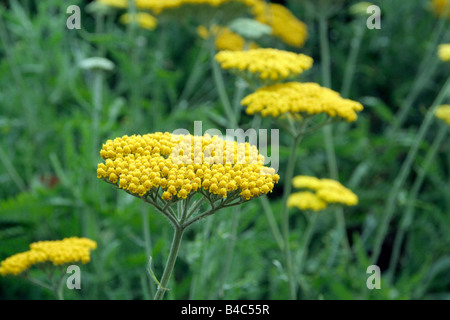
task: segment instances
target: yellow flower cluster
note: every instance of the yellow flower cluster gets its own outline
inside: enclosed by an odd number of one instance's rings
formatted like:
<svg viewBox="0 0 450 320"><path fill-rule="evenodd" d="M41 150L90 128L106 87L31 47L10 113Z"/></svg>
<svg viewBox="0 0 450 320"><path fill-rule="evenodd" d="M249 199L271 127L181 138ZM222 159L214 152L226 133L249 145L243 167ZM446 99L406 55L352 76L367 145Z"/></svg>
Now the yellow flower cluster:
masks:
<svg viewBox="0 0 450 320"><path fill-rule="evenodd" d="M136 22L141 28L149 30L154 30L156 27L158 23L157 19L153 16L147 13L141 12L140 12L133 15L132 15L128 13L123 14L120 18L120 21L125 24L130 24L128 23Z"/></svg>
<svg viewBox="0 0 450 320"><path fill-rule="evenodd" d="M449 62L450 60L450 44L440 44L438 48L438 56L440 59L441 60L445 62Z"/></svg>
<svg viewBox="0 0 450 320"><path fill-rule="evenodd" d="M51 241L43 241L32 243L30 246L30 250L22 253L16 254L2 261L0 268L0 275L4 276L9 274L12 275L17 275L27 270L32 266L39 263L50 262L54 265L64 265L62 264L77 262L86 263L90 261L90 251L97 248L97 244L95 241L85 238L72 237L61 240Z"/></svg>
<svg viewBox="0 0 450 320"><path fill-rule="evenodd" d="M308 210L319 211L325 209L327 206L326 202L321 199L313 193L309 191L298 192L294 193L289 196L287 204L289 208L295 207L301 210Z"/></svg>
<svg viewBox="0 0 450 320"><path fill-rule="evenodd" d="M235 51L241 51L245 49L245 45L246 41L243 37L236 33L231 31L229 28L221 26L214 26L209 30L204 26L200 26L197 28L197 32L200 37L207 40L210 36L215 37L215 46L218 51L224 50ZM248 45L251 50L259 47L253 42Z"/></svg>
<svg viewBox="0 0 450 320"><path fill-rule="evenodd" d="M258 1L253 7L252 12L256 20L262 23L269 25L272 29L272 34L280 39L287 44L296 47L302 47L304 44L308 36L307 26L293 15L287 8L282 5L274 3L267 3L264 1Z"/></svg>
<svg viewBox="0 0 450 320"><path fill-rule="evenodd" d="M450 1L448 0L432 0L432 8L435 13L439 16L447 17L450 18Z"/></svg>
<svg viewBox="0 0 450 320"><path fill-rule="evenodd" d="M435 113L435 116L440 119L444 121L446 124L450 125L450 105L442 105L438 107Z"/></svg>
<svg viewBox="0 0 450 320"><path fill-rule="evenodd" d="M364 108L360 103L352 100L342 98L338 93L330 89L321 86L316 83L307 83L289 82L264 87L245 97L240 104L247 106L246 113L251 114L259 113L264 117L268 116L277 117L284 115L287 113L295 115L300 114L315 115L313 114L325 113L331 117L339 117L351 122L356 120L357 116L356 112L360 111Z"/></svg>
<svg viewBox="0 0 450 320"><path fill-rule="evenodd" d="M170 200L174 197L185 199L190 194L198 191L226 197L231 193L237 193L246 200L272 191L274 184L278 182L279 178L274 169L264 166L264 157L260 155L256 147L249 144L222 140L216 136L207 136L177 135L158 132L153 134L126 136L106 141L100 153L101 157L105 159L105 163L98 164L97 178L107 179L112 183L133 194L142 197L150 191L162 190L162 199Z"/></svg>
<svg viewBox="0 0 450 320"><path fill-rule="evenodd" d="M254 75L263 80L269 79L273 81L280 81L294 77L311 68L313 64L313 59L307 55L271 48L260 48L244 51L222 51L216 54L216 59L222 68L238 74L247 72Z"/></svg>
<svg viewBox="0 0 450 320"><path fill-rule="evenodd" d="M288 200L288 207L296 207L302 210L308 210L319 211L325 209L330 204L340 204L350 206L356 205L358 202L358 197L349 189L343 186L342 184L335 180L329 179L319 179L315 177L299 175L293 178L292 182L294 187L298 189L309 189L309 191L302 191L291 194Z"/></svg>

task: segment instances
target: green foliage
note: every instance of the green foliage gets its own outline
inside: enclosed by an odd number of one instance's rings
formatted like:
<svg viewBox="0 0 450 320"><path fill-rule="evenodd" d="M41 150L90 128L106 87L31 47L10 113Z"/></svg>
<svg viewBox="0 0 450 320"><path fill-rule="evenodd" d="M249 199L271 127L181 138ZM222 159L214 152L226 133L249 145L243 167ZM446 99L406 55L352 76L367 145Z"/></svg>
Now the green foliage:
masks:
<svg viewBox="0 0 450 320"><path fill-rule="evenodd" d="M193 121L202 121L203 132L212 127L225 132L229 122L214 83L207 45L196 34L197 25L189 15L178 21L169 16L161 18L155 32L119 24L120 10L110 10L104 15L82 10L82 30L66 29L66 4L61 1L25 1L9 0L0 3L0 207L0 260L27 249L30 242L85 235L99 242L90 263L82 266L82 290L65 290L66 299L152 299L157 287L147 270L150 256L154 274L160 278L170 247L172 228L156 210L96 179L96 168L102 143L117 136L186 129L193 133ZM417 198L410 199L410 191L439 127L435 122L421 142L410 173L395 199L395 210L376 263L382 269L381 290L368 290L366 285L375 239L386 208L386 199L410 149L416 143L417 131L449 73L449 67L438 62L433 50L428 64L421 69L420 64L431 48L440 22L429 9L427 0L403 1L373 1L382 8L382 30L364 30L348 97L361 102L366 107L354 124L333 123L334 143L339 169L339 180L359 196L359 206L344 209L346 236L352 250L347 255L340 244L336 218L333 209L321 212L311 235L305 261L300 260L309 224L306 214L290 210L290 246L293 254L300 299L450 299L450 274L450 145L444 142L433 160ZM272 225L258 199L241 206L237 214L231 207L209 217L186 232L166 299L287 299L289 295L288 277L283 255L272 232ZM345 74L350 50L358 29L365 26L365 17L353 17L347 9L358 1L348 1L329 21L333 88L339 91ZM304 7L304 1L286 1L293 13L308 25L309 37L304 48L291 48L266 35L256 41L261 45L301 52L314 57L315 65L301 80L321 82L321 59L317 23ZM329 177L322 132L318 131L306 136L297 151L296 174ZM0 277L0 299L53 299L52 295L20 279ZM395 239L407 206L412 200L415 214L407 223L397 266L390 275L388 269ZM241 128L261 127L268 129L279 128L268 119L249 117L238 103L235 113ZM281 225L282 191L289 182L282 179L268 197L276 225ZM290 136L280 132L280 176L283 177L289 153ZM111 70L86 68L86 60L99 57L115 64ZM233 76L223 73L227 92L234 102L240 84ZM395 130L391 129L399 117L399 110L408 98L412 103L404 123ZM75 0L70 2L84 9L89 1ZM448 32L438 39L441 43L450 41ZM416 72L423 83L415 81ZM243 87L244 95L252 89ZM202 11L202 19L209 16Z"/></svg>

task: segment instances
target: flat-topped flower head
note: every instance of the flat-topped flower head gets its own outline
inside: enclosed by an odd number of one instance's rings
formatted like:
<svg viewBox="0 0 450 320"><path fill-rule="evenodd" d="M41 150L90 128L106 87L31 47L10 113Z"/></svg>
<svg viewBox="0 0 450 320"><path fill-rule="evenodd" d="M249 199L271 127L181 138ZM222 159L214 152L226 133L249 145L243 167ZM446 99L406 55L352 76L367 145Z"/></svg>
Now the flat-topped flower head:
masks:
<svg viewBox="0 0 450 320"><path fill-rule="evenodd" d="M293 178L292 183L295 188L299 189L303 189L303 191L297 192L290 195L288 201L288 207L296 207L301 210L308 210L319 211L325 209L328 205L333 204L352 206L358 204L358 197L349 189L345 187L338 181L330 179L321 179L309 176L300 175Z"/></svg>
<svg viewBox="0 0 450 320"><path fill-rule="evenodd" d="M281 39L285 43L294 47L302 47L304 44L308 36L307 25L296 18L294 14L282 5L274 3L267 3L264 1L259 1L253 6L252 13L257 21L269 25L272 29L272 35Z"/></svg>
<svg viewBox="0 0 450 320"><path fill-rule="evenodd" d="M447 124L450 125L450 105L442 105L438 107L435 113L435 116L439 119L443 121Z"/></svg>
<svg viewBox="0 0 450 320"><path fill-rule="evenodd" d="M247 106L246 112L251 115L259 112L263 117L279 117L287 114L304 116L305 115L312 115L324 113L333 118L342 118L349 122L357 120L357 112L361 111L363 107L360 103L349 99L344 99L337 92L321 86L316 83L308 83L290 82L263 87L251 94L247 96L241 101L242 105Z"/></svg>
<svg viewBox="0 0 450 320"><path fill-rule="evenodd" d="M185 199L195 193L200 193L223 198L239 196L244 201L272 191L274 184L278 182L279 178L274 169L264 166L264 158L258 151L256 147L249 144L223 140L215 136L205 136L179 135L158 132L153 134L126 136L106 141L99 155L106 160L98 165L97 177L115 185L133 195L140 197L156 196L166 201L181 199Z"/></svg>
<svg viewBox="0 0 450 320"><path fill-rule="evenodd" d="M275 83L291 78L294 78L312 67L313 63L313 59L307 55L271 48L259 48L245 51L222 51L216 54L216 59L222 68L231 72L244 78L257 78L263 81Z"/></svg>
<svg viewBox="0 0 450 320"><path fill-rule="evenodd" d="M0 266L0 275L17 275L27 270L34 265L49 262L53 265L62 265L70 263L88 263L90 260L90 251L97 248L97 243L91 239L85 238L72 237L61 240L35 242L30 245L30 250L25 252L16 254L4 260Z"/></svg>
<svg viewBox="0 0 450 320"><path fill-rule="evenodd" d="M438 48L438 57L439 57L441 61L445 62L449 62L450 60L450 44L440 44Z"/></svg>

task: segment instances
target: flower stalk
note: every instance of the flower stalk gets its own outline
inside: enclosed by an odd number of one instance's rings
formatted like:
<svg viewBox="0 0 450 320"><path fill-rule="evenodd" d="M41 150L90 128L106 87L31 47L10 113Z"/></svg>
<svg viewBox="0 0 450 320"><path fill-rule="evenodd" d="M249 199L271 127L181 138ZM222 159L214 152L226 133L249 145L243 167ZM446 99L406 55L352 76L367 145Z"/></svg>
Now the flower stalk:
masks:
<svg viewBox="0 0 450 320"><path fill-rule="evenodd" d="M415 159L420 146L433 121L434 115L436 110L443 100L447 98L450 92L450 77L448 77L445 83L425 117L414 140L414 143L411 147L404 162L403 163L390 191L388 194L386 205L380 226L377 233L373 247L373 253L371 258L372 264L376 264L378 260L383 242L387 233L390 222L394 214L398 195L406 180L411 171Z"/></svg>
<svg viewBox="0 0 450 320"><path fill-rule="evenodd" d="M167 285L171 276L177 257L178 253L181 243L184 231L183 227L179 226L174 228L174 234L169 254L168 258L161 280L154 298L156 300L162 300L164 295L165 291L167 291Z"/></svg>

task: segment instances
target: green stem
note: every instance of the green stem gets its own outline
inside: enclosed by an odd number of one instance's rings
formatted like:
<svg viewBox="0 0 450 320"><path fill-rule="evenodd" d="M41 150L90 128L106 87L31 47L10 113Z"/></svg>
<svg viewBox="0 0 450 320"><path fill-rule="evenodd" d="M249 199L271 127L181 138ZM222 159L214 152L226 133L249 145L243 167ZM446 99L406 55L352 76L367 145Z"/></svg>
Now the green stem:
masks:
<svg viewBox="0 0 450 320"><path fill-rule="evenodd" d="M420 146L433 121L436 109L449 94L450 90L450 77L449 77L426 115L424 120L421 125L407 156L401 167L400 171L394 182L392 187L388 194L385 211L374 242L372 258L372 264L376 264L391 220L394 213L397 197L408 176Z"/></svg>
<svg viewBox="0 0 450 320"><path fill-rule="evenodd" d="M323 129L325 149L327 157L328 166L329 174L332 179L339 180L338 173L337 158L336 158L334 142L333 137L333 131L331 126L324 126Z"/></svg>
<svg viewBox="0 0 450 320"><path fill-rule="evenodd" d="M322 82L324 87L331 88L331 68L330 53L328 37L327 33L328 31L328 23L327 18L324 13L319 16L319 32L320 42L321 60ZM325 142L325 147L327 156L329 172L332 179L338 179L338 175L337 162L334 147L333 134L331 125L323 127L323 131Z"/></svg>
<svg viewBox="0 0 450 320"><path fill-rule="evenodd" d="M234 110L233 113L235 116L237 124L238 123L241 116L241 108L240 110L241 105L241 101L244 95L247 85L245 81L241 78L237 78L235 81L235 86L236 88L233 102L234 106Z"/></svg>
<svg viewBox="0 0 450 320"><path fill-rule="evenodd" d="M130 45L129 44L130 70L130 99L130 103L132 115L132 123L133 127L138 128L142 125L142 117L140 105L140 98L141 90L140 86L141 80L140 72L142 69L139 62L139 45L137 44L139 27L136 21L132 20L132 22L127 25L127 35ZM137 10L136 5L134 1L129 1L128 10L128 14L132 17L136 16Z"/></svg>
<svg viewBox="0 0 450 320"><path fill-rule="evenodd" d="M149 223L149 218L148 213L145 209L147 207L143 205L141 210L142 220L142 225L143 231L144 245L146 257L150 257L152 255L151 248L151 241ZM149 281L149 287L151 291L151 294L154 295L154 290L155 290L153 282L149 278L148 283Z"/></svg>
<svg viewBox="0 0 450 320"><path fill-rule="evenodd" d="M328 17L325 12L319 15L319 32L321 53L322 69L322 80L325 87L331 88L331 68L330 53L328 35ZM323 129L324 140L330 177L335 180L339 180L339 176L336 156L332 128L331 126L325 126ZM335 216L339 233L339 241L334 245L338 246L341 242L348 254L350 251L350 246L346 234L346 230L345 219L342 207L338 207L335 212ZM332 263L331 259L328 263ZM334 258L334 255L329 256Z"/></svg>
<svg viewBox="0 0 450 320"><path fill-rule="evenodd" d="M181 222L183 223L188 220L190 219L192 215L194 215L201 206L205 200L206 199L204 195L203 197L196 201L188 211L184 221Z"/></svg>
<svg viewBox="0 0 450 320"><path fill-rule="evenodd" d="M164 109L162 107L163 103L163 99L164 87L157 78L158 71L162 69L164 64L163 60L167 50L167 42L169 38L168 33L168 24L166 20L162 18L160 21L159 28L158 39L156 47L154 51L154 60L152 64L153 78L154 83L152 83L151 89L152 105L151 103L152 113L152 127L157 128L161 126L161 121L163 117L164 113Z"/></svg>
<svg viewBox="0 0 450 320"><path fill-rule="evenodd" d="M346 67L344 74L341 92L342 97L347 98L349 95L352 83L354 78L355 72L356 63L359 53L363 37L365 33L366 27L364 23L358 23L356 27L356 32L350 44L350 50Z"/></svg>
<svg viewBox="0 0 450 320"><path fill-rule="evenodd" d="M443 191L444 197L446 201L446 204L447 212L450 212L450 197L448 197L444 189ZM447 172L450 172L450 148L447 148L446 156L447 160ZM450 174L448 174L447 181L447 190L450 189Z"/></svg>
<svg viewBox="0 0 450 320"><path fill-rule="evenodd" d="M203 60L205 57L205 52L207 52L206 48L208 44L207 41L202 41L202 45L199 52L197 53L195 61L193 67L189 73L189 76L181 93L178 100L181 102L188 99L191 95L195 88L195 87L199 82L207 69Z"/></svg>
<svg viewBox="0 0 450 320"><path fill-rule="evenodd" d="M298 263L298 271L300 275L302 273L308 252L309 245L313 235L317 219L317 213L313 212L311 217L308 221L308 225L305 234L304 232L302 247L300 251Z"/></svg>
<svg viewBox="0 0 450 320"><path fill-rule="evenodd" d="M24 276L25 279L31 283L35 285L39 286L52 292L53 293L55 293L54 287L52 287L52 286L34 278L32 278L28 276ZM56 294L55 295L56 297Z"/></svg>
<svg viewBox="0 0 450 320"><path fill-rule="evenodd" d="M206 265L207 258L206 260L208 246L207 245L211 230L213 223L213 219L209 219L206 223L205 229L204 227L201 237L202 235L202 240L203 246L202 246L199 258L200 259L200 266L199 270L203 270ZM200 273L195 273L193 277L191 284L189 296L190 299L197 299L197 290L198 284L202 285L203 284L202 280L205 280Z"/></svg>
<svg viewBox="0 0 450 320"><path fill-rule="evenodd" d="M270 227L275 240L279 248L283 251L284 244L282 235L281 234L278 226L275 219L272 208L266 195L264 195L259 197L260 200L264 211L265 213Z"/></svg>
<svg viewBox="0 0 450 320"><path fill-rule="evenodd" d="M229 273L234 252L239 222L239 217L241 212L240 209L240 205L233 208L232 224L231 227L231 232L228 244L223 270L221 276L219 280L218 290L218 294L219 298L222 298L224 294L224 284Z"/></svg>
<svg viewBox="0 0 450 320"><path fill-rule="evenodd" d="M99 69L92 70L93 75L92 92L92 131L91 135L92 151L92 157L91 164L95 164L98 158L100 143L100 121L103 105L104 71ZM94 229L92 221L95 221L95 211L92 216L85 210L83 210L83 221L84 219L83 227L85 233L89 235L90 230ZM104 23L105 17L101 14L97 14L95 17L95 33L99 35L104 32ZM102 202L103 194L99 192L96 183L93 179L91 185L91 189L94 193L96 198ZM105 54L105 48L101 43L97 49L97 56L102 58Z"/></svg>
<svg viewBox="0 0 450 320"><path fill-rule="evenodd" d="M99 128L100 116L102 108L102 95L103 87L104 75L102 70L94 70L93 89L93 103L92 126L92 137L93 159L97 159L99 147L98 148L99 138Z"/></svg>
<svg viewBox="0 0 450 320"><path fill-rule="evenodd" d="M328 22L326 14L319 14L319 31L321 59L322 84L326 87L330 88L332 87L331 80L331 68L330 51L328 37Z"/></svg>
<svg viewBox="0 0 450 320"><path fill-rule="evenodd" d="M433 143L426 156L422 167L419 172L417 178L416 178L412 187L408 201L406 212L402 217L399 228L397 230L395 240L394 239L393 252L390 261L387 278L391 282L393 278L398 261L402 242L403 242L404 236L412 221L414 214L414 204L426 176L428 170L437 153L438 150L447 134L448 129L448 125L442 125L433 142Z"/></svg>
<svg viewBox="0 0 450 320"><path fill-rule="evenodd" d="M223 106L228 119L230 125L234 128L238 127L237 121L235 116L233 110L230 100L227 93L222 73L220 67L218 63L215 59L215 49L213 45L211 45L210 52L210 58L212 66L213 76L220 100Z"/></svg>
<svg viewBox="0 0 450 320"><path fill-rule="evenodd" d="M61 277L57 283L55 285L55 294L58 300L64 300L63 292L64 288L65 276L64 271Z"/></svg>
<svg viewBox="0 0 450 320"><path fill-rule="evenodd" d="M218 209L219 208L213 208L211 209L188 220L182 224L182 227L185 229L190 226L196 222L209 216L215 213ZM222 206L223 209L226 206Z"/></svg>
<svg viewBox="0 0 450 320"><path fill-rule="evenodd" d="M410 110L413 104L431 78L440 60L435 57L435 50L441 38L443 33L446 29L445 26L448 20L444 18L440 18L437 26L433 34L434 34L433 38L429 45L426 53L422 60L411 90L409 92L403 103L400 107L391 126L387 131L389 135L395 136L396 131L403 125Z"/></svg>
<svg viewBox="0 0 450 320"><path fill-rule="evenodd" d="M10 176L11 180L16 184L17 188L23 192L26 190L26 186L24 182L18 173L7 154L6 153L0 145L0 161L3 165L6 170L6 171Z"/></svg>
<svg viewBox="0 0 450 320"><path fill-rule="evenodd" d="M297 290L296 281L293 279L292 260L290 249L289 240L289 212L287 204L288 198L291 193L292 187L292 179L294 175L297 148L301 140L302 135L300 134L294 138L289 158L285 175L283 196L282 201L283 205L282 214L282 224L283 246L283 250L287 271L289 283L290 295L291 299L296 300Z"/></svg>
<svg viewBox="0 0 450 320"><path fill-rule="evenodd" d="M170 250L168 259L159 285L156 293L154 299L157 300L162 300L164 295L165 291L168 291L167 286L173 270L177 257L181 242L184 230L183 228L174 226L175 230Z"/></svg>

